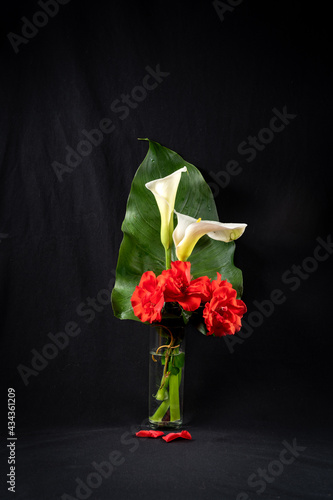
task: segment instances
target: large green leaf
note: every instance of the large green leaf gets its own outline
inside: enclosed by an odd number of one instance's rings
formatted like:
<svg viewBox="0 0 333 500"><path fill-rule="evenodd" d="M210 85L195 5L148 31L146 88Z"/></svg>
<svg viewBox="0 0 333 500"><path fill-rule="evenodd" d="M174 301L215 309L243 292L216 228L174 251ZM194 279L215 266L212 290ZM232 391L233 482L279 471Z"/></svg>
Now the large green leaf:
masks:
<svg viewBox="0 0 333 500"><path fill-rule="evenodd" d="M188 171L182 175L177 194L175 206L176 211L196 218L200 217L205 220L219 220L212 192L197 168L185 160L175 152L155 142L149 140L149 149L145 158L134 176L127 204L126 214L122 226L124 236L120 247L116 275L116 280L112 295L112 305L116 317L123 319L139 320L133 313L130 298L144 271L153 270L157 276L165 269L165 253L160 238L160 214L153 194L145 187L145 183L155 179L167 176L185 165ZM191 271L194 278L205 275L212 279L216 278L217 271L222 274L222 279L227 279L237 291L240 298L242 291L242 272L234 266L233 259L235 248L235 242L226 243L213 240L207 236L203 236L196 245L189 259L191 263ZM173 248L172 261L177 259Z"/></svg>

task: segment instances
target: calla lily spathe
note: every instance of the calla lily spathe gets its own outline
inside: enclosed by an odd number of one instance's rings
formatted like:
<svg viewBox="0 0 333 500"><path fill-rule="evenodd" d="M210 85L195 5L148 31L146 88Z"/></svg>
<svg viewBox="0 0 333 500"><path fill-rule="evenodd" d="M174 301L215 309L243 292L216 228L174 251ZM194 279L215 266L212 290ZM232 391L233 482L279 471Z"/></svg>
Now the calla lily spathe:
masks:
<svg viewBox="0 0 333 500"><path fill-rule="evenodd" d="M153 193L161 215L161 241L166 251L170 249L172 244L173 222L173 217L175 201L178 187L181 177L182 172L186 172L188 167L184 166L166 177L156 179L145 184L145 187Z"/></svg>
<svg viewBox="0 0 333 500"><path fill-rule="evenodd" d="M244 232L247 224L241 223L223 223L215 221L196 219L184 214L176 212L178 223L176 228L173 233L173 238L176 249L177 258L182 261L186 261L191 254L196 243L203 235L207 234L212 239L225 242L230 242L239 238Z"/></svg>

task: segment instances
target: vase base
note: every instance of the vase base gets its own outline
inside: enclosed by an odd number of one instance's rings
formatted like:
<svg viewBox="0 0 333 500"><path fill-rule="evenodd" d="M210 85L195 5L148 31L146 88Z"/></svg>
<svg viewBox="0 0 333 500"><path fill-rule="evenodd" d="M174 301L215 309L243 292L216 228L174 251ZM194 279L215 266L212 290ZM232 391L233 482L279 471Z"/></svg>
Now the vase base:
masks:
<svg viewBox="0 0 333 500"><path fill-rule="evenodd" d="M154 421L149 419L149 424L150 428L154 430L163 429L179 429L181 428L183 423L182 420L172 421Z"/></svg>

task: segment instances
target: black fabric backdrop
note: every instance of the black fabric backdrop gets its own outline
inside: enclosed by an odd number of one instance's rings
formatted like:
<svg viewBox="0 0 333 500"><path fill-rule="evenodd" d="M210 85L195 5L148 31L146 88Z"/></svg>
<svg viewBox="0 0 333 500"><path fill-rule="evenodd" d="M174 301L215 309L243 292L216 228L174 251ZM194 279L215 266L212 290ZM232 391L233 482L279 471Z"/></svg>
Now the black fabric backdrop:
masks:
<svg viewBox="0 0 333 500"><path fill-rule="evenodd" d="M91 498L145 498L154 493L159 498L251 498L258 493L246 483L250 473L277 457L286 438L308 449L272 484L267 485L264 498L328 498L331 492L329 460L331 445L331 274L333 257L330 199L332 77L328 14L325 6L291 2L132 2L40 1L6 3L2 8L1 85L0 287L1 301L1 415L7 416L7 387L16 390L17 462L16 497L29 500L59 498L66 492L74 497L76 477L86 478L93 460L100 461L113 449L127 451L125 464L91 494ZM248 223L246 232L236 245L235 264L243 270L248 327L231 341L205 337L192 329L186 334L185 427L193 433L194 442L140 442L139 451L119 442L124 433L133 433L147 416L148 328L136 322L123 322L114 318L109 300L122 235L121 226L133 175L147 152L147 143L136 139L145 136L174 150L198 167L213 190L221 221ZM4 417L2 455L4 498L11 498L4 480L8 471L7 424ZM62 348L47 347L61 331Z"/></svg>

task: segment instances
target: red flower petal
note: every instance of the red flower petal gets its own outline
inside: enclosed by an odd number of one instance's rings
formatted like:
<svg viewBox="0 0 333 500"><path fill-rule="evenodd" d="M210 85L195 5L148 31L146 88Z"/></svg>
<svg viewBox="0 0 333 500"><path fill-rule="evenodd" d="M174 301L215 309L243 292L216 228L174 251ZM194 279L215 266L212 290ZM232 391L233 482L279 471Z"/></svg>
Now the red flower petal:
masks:
<svg viewBox="0 0 333 500"><path fill-rule="evenodd" d="M191 435L188 431L184 430L178 433L170 433L165 436L164 436L161 438L167 442L168 442L172 441L178 438L189 439L187 440L192 440L192 436Z"/></svg>
<svg viewBox="0 0 333 500"><path fill-rule="evenodd" d="M183 296L182 298L178 298L177 301L180 305L185 311L194 311L200 307L201 301L200 297L192 296Z"/></svg>
<svg viewBox="0 0 333 500"><path fill-rule="evenodd" d="M202 276L191 281L190 285L187 289L187 293L191 294L196 295L199 297L202 302L206 302L210 300L211 298L211 284L210 279L206 276Z"/></svg>
<svg viewBox="0 0 333 500"><path fill-rule="evenodd" d="M149 437L156 438L164 435L164 432L160 431L140 431L136 433L137 438L138 437Z"/></svg>

